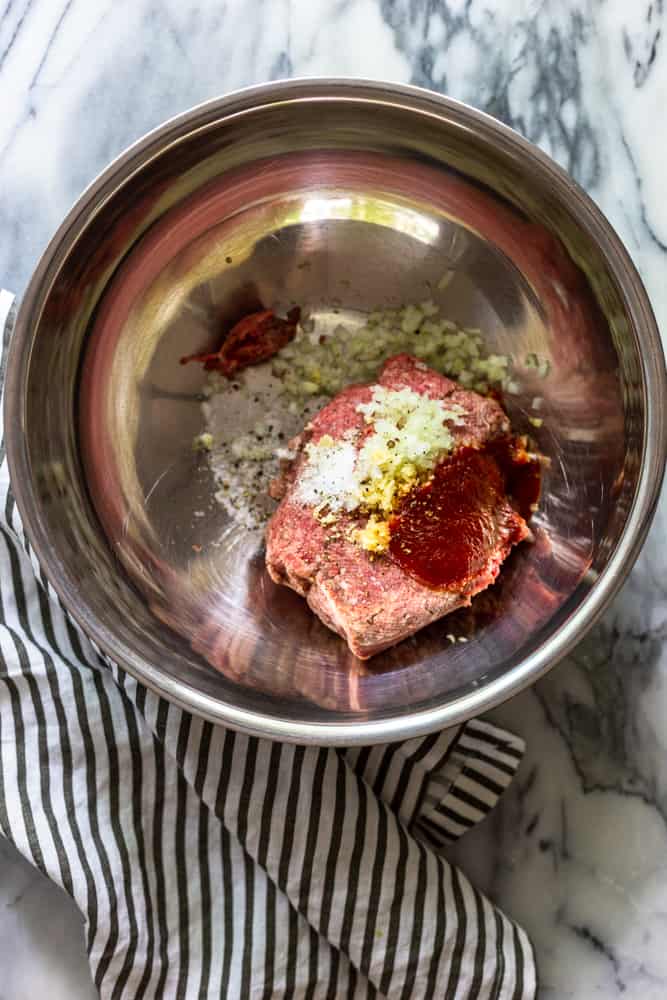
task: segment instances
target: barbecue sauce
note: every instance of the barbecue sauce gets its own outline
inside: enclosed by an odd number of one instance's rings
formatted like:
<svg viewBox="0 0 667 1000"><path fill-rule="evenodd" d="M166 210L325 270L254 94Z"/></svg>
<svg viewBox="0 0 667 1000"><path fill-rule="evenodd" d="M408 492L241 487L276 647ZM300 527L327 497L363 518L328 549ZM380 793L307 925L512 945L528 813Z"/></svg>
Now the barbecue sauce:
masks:
<svg viewBox="0 0 667 1000"><path fill-rule="evenodd" d="M485 567L496 538L495 520L503 498L509 496L514 508L527 521L540 495L540 462L528 454L516 438L505 437L489 443L482 449L462 447L438 465L431 480L407 495L390 523L389 555L406 573L434 589L461 589ZM524 534L523 521L515 515L509 526L511 543L520 541Z"/></svg>

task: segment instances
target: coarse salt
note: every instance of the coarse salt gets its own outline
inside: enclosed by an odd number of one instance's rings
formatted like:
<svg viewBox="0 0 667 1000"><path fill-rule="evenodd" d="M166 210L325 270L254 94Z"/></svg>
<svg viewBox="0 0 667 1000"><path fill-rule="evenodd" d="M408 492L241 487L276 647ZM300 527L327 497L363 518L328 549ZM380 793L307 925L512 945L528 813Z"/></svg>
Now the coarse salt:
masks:
<svg viewBox="0 0 667 1000"><path fill-rule="evenodd" d="M316 444L310 443L305 448L307 459L299 480L297 495L302 502L317 507L328 507L332 510L353 510L359 505L358 492L358 484L355 468L357 456L357 450L352 440L344 438L336 441L326 434Z"/></svg>

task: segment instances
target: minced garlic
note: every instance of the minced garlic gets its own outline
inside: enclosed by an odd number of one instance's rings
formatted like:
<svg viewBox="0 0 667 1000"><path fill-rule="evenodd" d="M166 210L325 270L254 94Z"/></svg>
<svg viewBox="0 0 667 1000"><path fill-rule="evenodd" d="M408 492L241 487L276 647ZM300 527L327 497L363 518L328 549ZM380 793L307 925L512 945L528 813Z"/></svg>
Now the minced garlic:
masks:
<svg viewBox="0 0 667 1000"><path fill-rule="evenodd" d="M427 397L407 388L391 390L379 385L374 387L371 401L356 408L373 427L373 432L365 441L360 451L357 466L357 473L361 481L361 498L364 507L387 514L391 513L398 499L430 473L439 459L454 447L454 439L448 424L461 424L463 411L459 405L447 406L440 400Z"/></svg>
<svg viewBox="0 0 667 1000"><path fill-rule="evenodd" d="M389 525L387 521L380 521L375 516L371 516L364 528L356 529L352 532L352 540L361 546L365 551L380 553L386 551L389 546Z"/></svg>

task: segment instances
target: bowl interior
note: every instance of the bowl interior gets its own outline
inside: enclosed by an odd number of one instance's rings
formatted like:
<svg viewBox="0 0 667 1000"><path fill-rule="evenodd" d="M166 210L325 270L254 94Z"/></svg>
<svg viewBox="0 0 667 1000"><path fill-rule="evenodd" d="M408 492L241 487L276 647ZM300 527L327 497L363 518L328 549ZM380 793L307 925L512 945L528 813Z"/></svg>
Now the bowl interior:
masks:
<svg viewBox="0 0 667 1000"><path fill-rule="evenodd" d="M483 121L467 129L466 108L439 108L441 113L362 99L282 102L201 112L202 121L177 124L134 151L101 182L49 261L50 288L35 308L24 415L26 449L40 500L40 522L66 581L66 598L102 645L146 681L207 715L238 722L230 712L252 712L257 720L279 720L285 736L308 725L370 724L446 707L453 722L459 706L508 676L519 683L526 658L552 641L595 584L622 533L636 491L645 431L644 383L638 342L614 270L559 174ZM260 305L283 313L297 303L349 351L369 311L432 299L446 318L482 331L488 351L513 357L516 391L504 398L515 428L533 435L550 461L534 526L535 542L515 550L495 586L462 610L363 665L310 613L301 598L271 583L263 567L262 534L237 525L214 498L217 485L206 456L192 450L192 439L204 429L201 367L179 365L180 356L215 346L222 328ZM226 415L230 440L261 418L261 404L237 407L229 388ZM546 378L524 362L533 352L550 362Z"/></svg>

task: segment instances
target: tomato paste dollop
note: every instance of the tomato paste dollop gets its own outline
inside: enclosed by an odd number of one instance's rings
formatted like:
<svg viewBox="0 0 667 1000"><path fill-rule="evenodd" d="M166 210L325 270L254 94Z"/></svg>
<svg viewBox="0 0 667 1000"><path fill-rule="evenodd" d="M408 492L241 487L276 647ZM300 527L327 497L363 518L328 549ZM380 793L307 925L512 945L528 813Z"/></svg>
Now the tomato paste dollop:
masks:
<svg viewBox="0 0 667 1000"><path fill-rule="evenodd" d="M390 523L389 555L406 573L434 589L463 588L483 570L496 544L498 508L507 497L513 508L507 526L509 544L520 541L526 534L525 524L539 499L541 466L539 460L527 452L518 438L504 437L486 444L484 448L461 447L437 466L430 481L407 494Z"/></svg>

